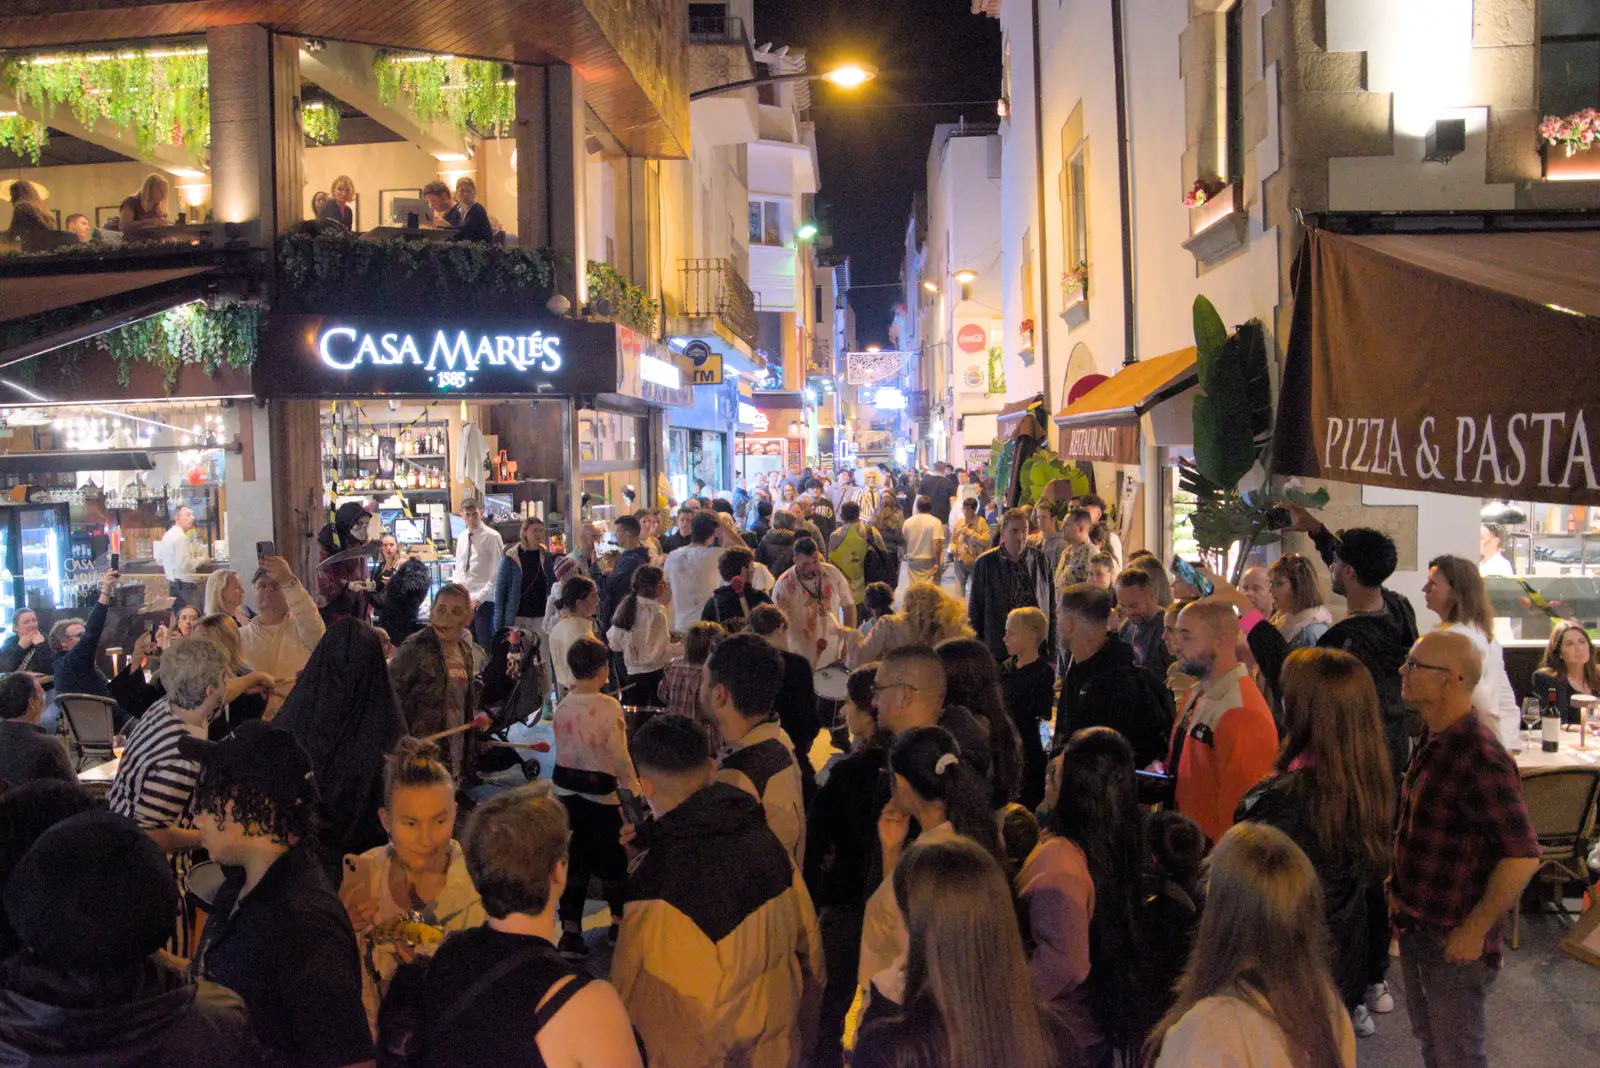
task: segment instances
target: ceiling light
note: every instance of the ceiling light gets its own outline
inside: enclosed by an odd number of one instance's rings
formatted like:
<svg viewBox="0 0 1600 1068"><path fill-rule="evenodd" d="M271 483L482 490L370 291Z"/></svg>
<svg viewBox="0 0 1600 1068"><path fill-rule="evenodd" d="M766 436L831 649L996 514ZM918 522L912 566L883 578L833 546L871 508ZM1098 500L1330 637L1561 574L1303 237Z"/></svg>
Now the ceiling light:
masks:
<svg viewBox="0 0 1600 1068"><path fill-rule="evenodd" d="M969 269L965 269L955 272L954 277L961 285L969 285L977 279L977 272Z"/></svg>
<svg viewBox="0 0 1600 1068"><path fill-rule="evenodd" d="M925 280L922 284L923 287L927 292L936 294L938 291L938 287L934 282Z"/></svg>
<svg viewBox="0 0 1600 1068"><path fill-rule="evenodd" d="M457 163L469 161L470 157L468 154L461 152L435 152L434 154L437 161L444 163Z"/></svg>

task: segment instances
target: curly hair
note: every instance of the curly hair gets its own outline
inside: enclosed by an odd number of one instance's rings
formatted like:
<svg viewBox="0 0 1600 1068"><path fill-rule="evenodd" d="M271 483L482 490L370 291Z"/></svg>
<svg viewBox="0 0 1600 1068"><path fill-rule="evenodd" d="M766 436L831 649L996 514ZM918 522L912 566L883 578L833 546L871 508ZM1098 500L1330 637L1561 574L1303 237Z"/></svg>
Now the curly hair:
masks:
<svg viewBox="0 0 1600 1068"><path fill-rule="evenodd" d="M963 602L932 583L913 583L904 595L903 615L911 630L910 644L920 644L934 646L947 639L973 636L966 622L967 610Z"/></svg>
<svg viewBox="0 0 1600 1068"><path fill-rule="evenodd" d="M309 791L287 809L280 808L266 793L249 784L237 781L228 776L203 771L193 792L195 817L210 816L220 831L232 805L231 818L246 828L250 834L268 836L274 841L286 845L310 839L316 830L315 791Z"/></svg>

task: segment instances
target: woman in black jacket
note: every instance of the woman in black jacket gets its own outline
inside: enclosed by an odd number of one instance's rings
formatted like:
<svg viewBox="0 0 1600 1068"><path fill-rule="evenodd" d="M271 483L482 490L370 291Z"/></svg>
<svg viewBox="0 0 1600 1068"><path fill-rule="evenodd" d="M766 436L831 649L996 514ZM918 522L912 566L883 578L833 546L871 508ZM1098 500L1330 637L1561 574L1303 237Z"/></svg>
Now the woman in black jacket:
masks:
<svg viewBox="0 0 1600 1068"><path fill-rule="evenodd" d="M381 541L381 556L374 562L371 577L374 589L368 598L374 609L374 623L385 631L393 645L398 646L423 626L417 615L428 592L430 577L427 565L415 556L402 553L393 534L383 534Z"/></svg>
<svg viewBox="0 0 1600 1068"><path fill-rule="evenodd" d="M36 613L32 609L23 608L16 613L13 620L15 629L0 646L0 673L23 671L49 675L51 671L54 654L45 636L40 630Z"/></svg>
<svg viewBox="0 0 1600 1068"><path fill-rule="evenodd" d="M1381 891L1389 866L1395 798L1376 690L1371 676L1358 659L1342 650L1316 648L1293 651L1283 664L1282 681L1285 740L1272 776L1244 795L1234 820L1266 823L1288 834L1308 856L1322 884L1327 920L1334 948L1333 977L1345 1004L1356 1015L1365 1015L1363 1000L1369 981L1378 980L1388 957L1389 938Z"/></svg>
<svg viewBox="0 0 1600 1068"><path fill-rule="evenodd" d="M1576 726L1580 723L1579 710L1571 703L1575 693L1600 697L1600 666L1597 662L1594 644L1581 624L1571 619L1555 623L1540 665L1532 675L1532 695L1540 701L1542 711L1549 703L1549 695L1552 688L1556 694L1555 705L1565 726Z"/></svg>
<svg viewBox="0 0 1600 1068"><path fill-rule="evenodd" d="M878 848L877 823L885 798L879 783L887 763L887 736L876 720L873 693L877 663L857 667L849 676L845 715L853 742L851 751L828 768L825 782L819 787L808 814L803 875L818 911L828 981L822 996L817 1052L812 1063L818 1068L835 1068L842 1064L841 1043L846 1015L854 998L869 871Z"/></svg>

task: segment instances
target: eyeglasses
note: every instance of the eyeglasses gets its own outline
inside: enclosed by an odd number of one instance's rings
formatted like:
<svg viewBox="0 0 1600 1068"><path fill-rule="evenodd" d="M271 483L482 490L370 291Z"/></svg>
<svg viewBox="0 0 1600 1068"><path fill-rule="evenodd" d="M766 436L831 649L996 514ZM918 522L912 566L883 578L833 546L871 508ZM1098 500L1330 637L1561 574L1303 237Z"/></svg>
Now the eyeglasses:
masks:
<svg viewBox="0 0 1600 1068"><path fill-rule="evenodd" d="M1403 664L1403 668L1437 671L1447 673L1453 673L1454 669L1448 666L1430 664L1418 661L1412 657L1408 657Z"/></svg>
<svg viewBox="0 0 1600 1068"><path fill-rule="evenodd" d="M878 683L874 682L872 690L874 696L879 695L886 691L900 688L904 688L915 692L922 689L912 684L902 682Z"/></svg>

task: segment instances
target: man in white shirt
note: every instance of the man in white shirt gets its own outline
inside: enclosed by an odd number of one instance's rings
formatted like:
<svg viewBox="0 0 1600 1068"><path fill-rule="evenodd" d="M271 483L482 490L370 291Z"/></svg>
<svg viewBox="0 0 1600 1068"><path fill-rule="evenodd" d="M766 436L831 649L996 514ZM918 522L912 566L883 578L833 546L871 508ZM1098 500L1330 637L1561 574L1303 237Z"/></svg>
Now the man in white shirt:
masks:
<svg viewBox="0 0 1600 1068"><path fill-rule="evenodd" d="M717 543L720 526L715 514L709 511L700 511L691 518L689 543L671 551L662 566L671 591L675 633L686 633L691 625L700 619L706 603L721 583L718 565L724 549Z"/></svg>
<svg viewBox="0 0 1600 1068"><path fill-rule="evenodd" d="M259 613L240 628L240 657L253 668L274 678L276 686L268 704L268 712L274 715L293 686L295 679L323 634L325 626L315 601L295 577L284 557L264 557L252 583Z"/></svg>
<svg viewBox="0 0 1600 1068"><path fill-rule="evenodd" d="M466 588L474 608L472 631L474 639L485 651L491 647L494 632L493 621L496 583L505 549L503 540L497 531L485 524L479 502L470 498L463 506L461 515L467 526L455 545L455 565L452 581Z"/></svg>
<svg viewBox="0 0 1600 1068"><path fill-rule="evenodd" d="M187 506L180 506L173 515L173 524L154 547L153 555L162 567L168 582L169 592L183 604L201 608L196 569L206 563L208 558L194 547L189 536L196 522L193 510Z"/></svg>
<svg viewBox="0 0 1600 1068"><path fill-rule="evenodd" d="M840 569L821 559L819 547L808 537L801 537L795 544L793 566L778 579L772 594L773 601L787 619L790 651L806 658L814 669L832 663L843 655L843 628L854 628L857 620L855 600L850 583Z"/></svg>
<svg viewBox="0 0 1600 1068"><path fill-rule="evenodd" d="M1513 577L1514 569L1502 550L1503 542L1503 530L1497 525L1483 524L1480 528L1480 576L1496 576Z"/></svg>
<svg viewBox="0 0 1600 1068"><path fill-rule="evenodd" d="M940 583L942 576L942 563L945 540L944 526L933 513L932 499L927 496L918 496L916 500L916 514L906 520L902 526L909 581Z"/></svg>

